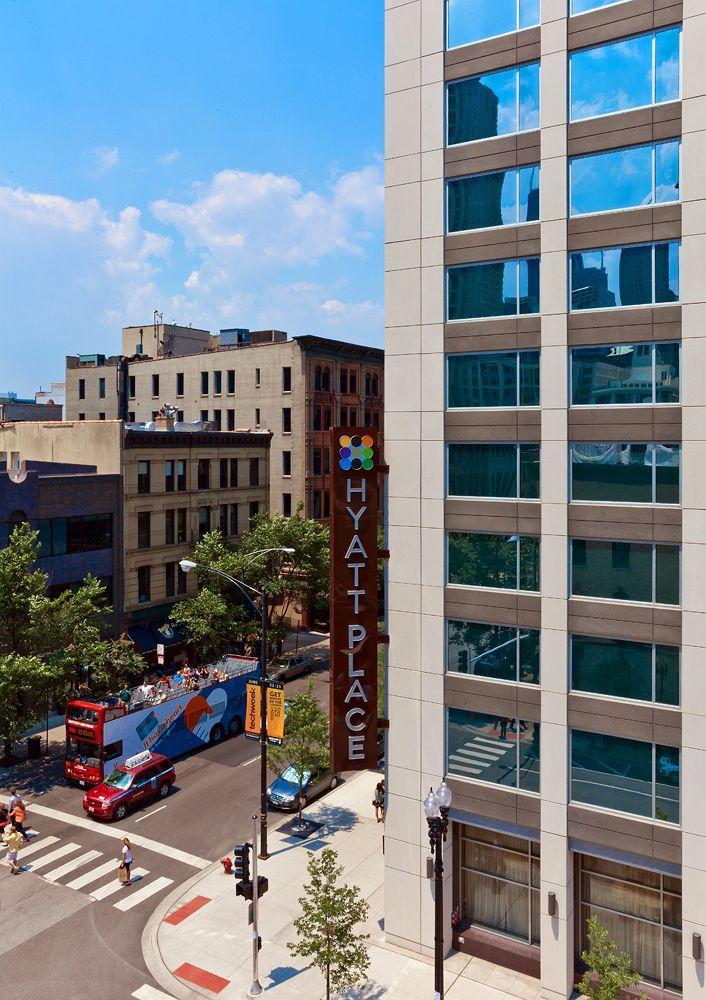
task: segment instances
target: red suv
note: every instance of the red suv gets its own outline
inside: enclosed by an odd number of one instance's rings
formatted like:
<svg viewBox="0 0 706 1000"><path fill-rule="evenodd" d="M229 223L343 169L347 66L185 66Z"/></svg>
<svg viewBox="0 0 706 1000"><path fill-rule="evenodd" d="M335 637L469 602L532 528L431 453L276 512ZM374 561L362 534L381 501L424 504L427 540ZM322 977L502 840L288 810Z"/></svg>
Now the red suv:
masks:
<svg viewBox="0 0 706 1000"><path fill-rule="evenodd" d="M105 780L88 791L83 800L83 809L93 818L122 820L130 808L152 798L165 798L175 780L175 770L170 760L162 755L146 751L116 767Z"/></svg>

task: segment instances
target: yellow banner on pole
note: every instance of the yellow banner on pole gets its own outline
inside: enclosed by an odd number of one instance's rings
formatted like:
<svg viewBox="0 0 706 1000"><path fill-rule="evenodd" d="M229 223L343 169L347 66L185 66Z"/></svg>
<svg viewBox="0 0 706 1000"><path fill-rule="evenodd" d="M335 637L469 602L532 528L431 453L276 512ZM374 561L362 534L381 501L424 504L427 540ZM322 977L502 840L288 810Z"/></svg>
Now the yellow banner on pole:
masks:
<svg viewBox="0 0 706 1000"><path fill-rule="evenodd" d="M284 688L280 682L268 682L267 697L267 730L268 740L273 743L281 743L284 732ZM259 682L249 681L246 686L246 703L245 734L246 738L255 739L260 739L261 717L260 711L261 697Z"/></svg>

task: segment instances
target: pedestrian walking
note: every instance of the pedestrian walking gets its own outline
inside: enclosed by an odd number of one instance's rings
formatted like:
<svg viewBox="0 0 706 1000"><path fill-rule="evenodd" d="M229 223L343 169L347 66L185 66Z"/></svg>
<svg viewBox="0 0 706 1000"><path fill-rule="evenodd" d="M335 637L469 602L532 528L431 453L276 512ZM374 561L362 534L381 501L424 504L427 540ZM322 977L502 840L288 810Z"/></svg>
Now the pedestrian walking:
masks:
<svg viewBox="0 0 706 1000"><path fill-rule="evenodd" d="M13 789L11 792L10 798L7 806L8 814L10 814L16 805L21 799L20 795Z"/></svg>
<svg viewBox="0 0 706 1000"><path fill-rule="evenodd" d="M121 853L121 858L118 873L119 881L122 887L129 885L131 880L131 874L130 874L133 857L131 845L128 838L123 838Z"/></svg>
<svg viewBox="0 0 706 1000"><path fill-rule="evenodd" d="M15 805L9 812L9 817L14 827L21 836L24 842L28 842L29 838L24 828L26 816L26 807L21 798L18 797Z"/></svg>
<svg viewBox="0 0 706 1000"><path fill-rule="evenodd" d="M2 837L3 842L7 845L8 849L6 859L11 869L11 874L15 874L20 871L20 867L17 863L18 854L23 843L23 838L20 832L15 829L12 825L9 825Z"/></svg>
<svg viewBox="0 0 706 1000"><path fill-rule="evenodd" d="M377 783L372 804L374 808L377 822L384 822L385 798L385 784L383 779Z"/></svg>

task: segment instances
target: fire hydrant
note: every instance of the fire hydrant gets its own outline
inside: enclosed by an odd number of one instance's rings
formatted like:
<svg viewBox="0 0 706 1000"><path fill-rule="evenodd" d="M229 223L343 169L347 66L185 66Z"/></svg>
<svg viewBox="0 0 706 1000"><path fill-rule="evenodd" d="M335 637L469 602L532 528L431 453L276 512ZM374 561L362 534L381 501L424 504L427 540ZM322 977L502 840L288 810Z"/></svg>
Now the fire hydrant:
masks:
<svg viewBox="0 0 706 1000"><path fill-rule="evenodd" d="M233 863L231 858L228 856L221 859L220 862L222 865L224 870L224 874L228 875L232 874L233 867Z"/></svg>

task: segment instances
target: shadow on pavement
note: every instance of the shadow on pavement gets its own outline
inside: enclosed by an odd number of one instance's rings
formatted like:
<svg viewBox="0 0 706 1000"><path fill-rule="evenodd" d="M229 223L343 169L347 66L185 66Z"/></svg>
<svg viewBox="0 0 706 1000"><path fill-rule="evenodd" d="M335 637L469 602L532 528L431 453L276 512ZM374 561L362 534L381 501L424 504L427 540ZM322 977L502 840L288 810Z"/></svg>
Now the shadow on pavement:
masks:
<svg viewBox="0 0 706 1000"><path fill-rule="evenodd" d="M374 982L368 981L364 986L349 990L340 995L344 1000L380 1000L387 994L387 988Z"/></svg>
<svg viewBox="0 0 706 1000"><path fill-rule="evenodd" d="M0 766L0 787L9 790L16 790L24 797L40 795L50 790L57 785L64 785L64 757L65 745L63 739L50 739L49 752L36 759L25 759L7 766Z"/></svg>
<svg viewBox="0 0 706 1000"><path fill-rule="evenodd" d="M299 969L289 966L282 966L271 969L268 977L272 980L265 988L265 992L274 988L294 978L304 970Z"/></svg>
<svg viewBox="0 0 706 1000"><path fill-rule="evenodd" d="M310 816L313 823L311 834L311 839L307 839L293 836L287 838L286 846L271 852L271 857L279 855L297 847L301 847L315 851L327 846L325 837L336 832L351 832L360 822L358 815L352 810L346 807L331 805L324 803Z"/></svg>

